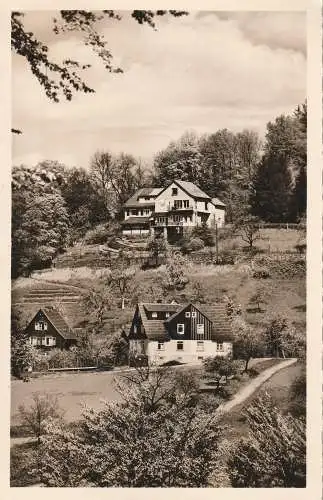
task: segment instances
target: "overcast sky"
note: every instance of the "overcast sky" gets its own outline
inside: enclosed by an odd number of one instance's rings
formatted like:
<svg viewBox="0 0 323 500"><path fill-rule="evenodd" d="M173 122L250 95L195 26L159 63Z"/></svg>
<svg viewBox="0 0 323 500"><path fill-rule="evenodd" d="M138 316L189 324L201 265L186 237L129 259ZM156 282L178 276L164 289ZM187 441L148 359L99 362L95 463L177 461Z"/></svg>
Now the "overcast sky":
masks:
<svg viewBox="0 0 323 500"><path fill-rule="evenodd" d="M238 131L248 127L264 135L267 122L282 113L289 113L306 98L306 15L298 12L238 13L210 12L194 13L182 18L161 18L158 22L158 31L137 24L125 12L123 21L107 21L102 28L114 57L114 63L124 68L124 74L110 75L76 36L55 36L50 30L51 13L32 12L25 15L26 25L43 41L49 43L50 53L54 58L79 58L85 63L92 62L93 68L85 73L86 81L97 90L95 94L77 94L71 102L63 101L58 104L50 102L22 58L13 54L12 65L13 92L12 97L13 115L12 126L23 130L23 134L13 136L13 164L34 165L43 159L60 161L70 166L89 166L90 158L96 150L108 149L113 152L127 152L141 157L149 162L155 153L187 130L194 130L198 133L210 133L222 128Z"/></svg>

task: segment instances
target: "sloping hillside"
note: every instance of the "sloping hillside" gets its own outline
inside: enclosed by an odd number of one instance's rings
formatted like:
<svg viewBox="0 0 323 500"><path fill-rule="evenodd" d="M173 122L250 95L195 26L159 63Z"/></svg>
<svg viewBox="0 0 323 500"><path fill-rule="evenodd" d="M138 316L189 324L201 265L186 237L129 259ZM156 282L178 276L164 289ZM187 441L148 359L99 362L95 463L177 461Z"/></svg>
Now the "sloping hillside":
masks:
<svg viewBox="0 0 323 500"><path fill-rule="evenodd" d="M39 308L49 305L55 306L63 314L70 326L77 326L84 318L84 314L82 308L82 289L74 286L57 283L28 279L25 287L21 281L20 285L12 289L12 304L15 309L22 310L26 318L31 317L37 312Z"/></svg>

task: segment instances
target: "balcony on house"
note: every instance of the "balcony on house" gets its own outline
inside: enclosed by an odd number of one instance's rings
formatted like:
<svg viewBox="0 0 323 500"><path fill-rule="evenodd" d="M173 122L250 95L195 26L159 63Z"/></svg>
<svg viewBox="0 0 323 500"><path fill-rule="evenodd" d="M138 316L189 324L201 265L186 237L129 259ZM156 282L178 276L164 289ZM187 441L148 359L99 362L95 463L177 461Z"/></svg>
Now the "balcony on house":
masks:
<svg viewBox="0 0 323 500"><path fill-rule="evenodd" d="M163 217L157 216L152 224L156 227L160 227L179 226L183 226L183 221L181 217Z"/></svg>
<svg viewBox="0 0 323 500"><path fill-rule="evenodd" d="M191 204L188 200L175 200L175 202L169 202L168 207L168 211L172 212L175 211L175 212L180 211L194 211L196 207Z"/></svg>

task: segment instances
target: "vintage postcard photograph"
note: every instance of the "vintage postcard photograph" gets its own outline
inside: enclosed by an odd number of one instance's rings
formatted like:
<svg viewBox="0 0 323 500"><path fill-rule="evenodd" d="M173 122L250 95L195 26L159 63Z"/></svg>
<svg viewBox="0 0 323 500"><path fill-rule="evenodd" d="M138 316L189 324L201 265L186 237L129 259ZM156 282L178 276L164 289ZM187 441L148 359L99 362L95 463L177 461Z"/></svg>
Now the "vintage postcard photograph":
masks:
<svg viewBox="0 0 323 500"><path fill-rule="evenodd" d="M306 355L307 187L307 11L196 10L11 10L12 117L11 316L10 371L11 383L10 454L10 486L52 488L299 488L307 488L306 417L307 385Z"/></svg>

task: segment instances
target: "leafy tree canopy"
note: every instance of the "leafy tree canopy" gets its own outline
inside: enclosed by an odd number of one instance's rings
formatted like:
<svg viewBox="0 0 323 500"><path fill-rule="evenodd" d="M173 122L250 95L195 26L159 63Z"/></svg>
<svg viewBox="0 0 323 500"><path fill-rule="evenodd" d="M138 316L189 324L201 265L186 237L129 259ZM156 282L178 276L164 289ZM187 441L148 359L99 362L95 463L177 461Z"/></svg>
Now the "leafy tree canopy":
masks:
<svg viewBox="0 0 323 500"><path fill-rule="evenodd" d="M76 92L92 93L96 91L84 81L83 74L84 70L89 69L91 65L67 58L59 63L50 58L48 46L36 37L34 33L26 31L24 23L24 12L13 11L11 17L11 48L17 54L24 57L34 75L50 100L58 102L63 98L70 101ZM98 25L101 21L109 19L111 21L118 22L122 21L122 14L112 10L93 11L77 10L59 10L52 22L52 31L57 35L67 32L80 34L85 45L92 49L94 53L101 61L108 72L121 73L123 69L113 64L113 55L109 49L107 40L102 36ZM156 18L168 14L175 17L179 17L188 13L184 11L166 10L151 11L147 10L134 10L131 14L132 19L139 24L146 24L155 29L156 25Z"/></svg>

